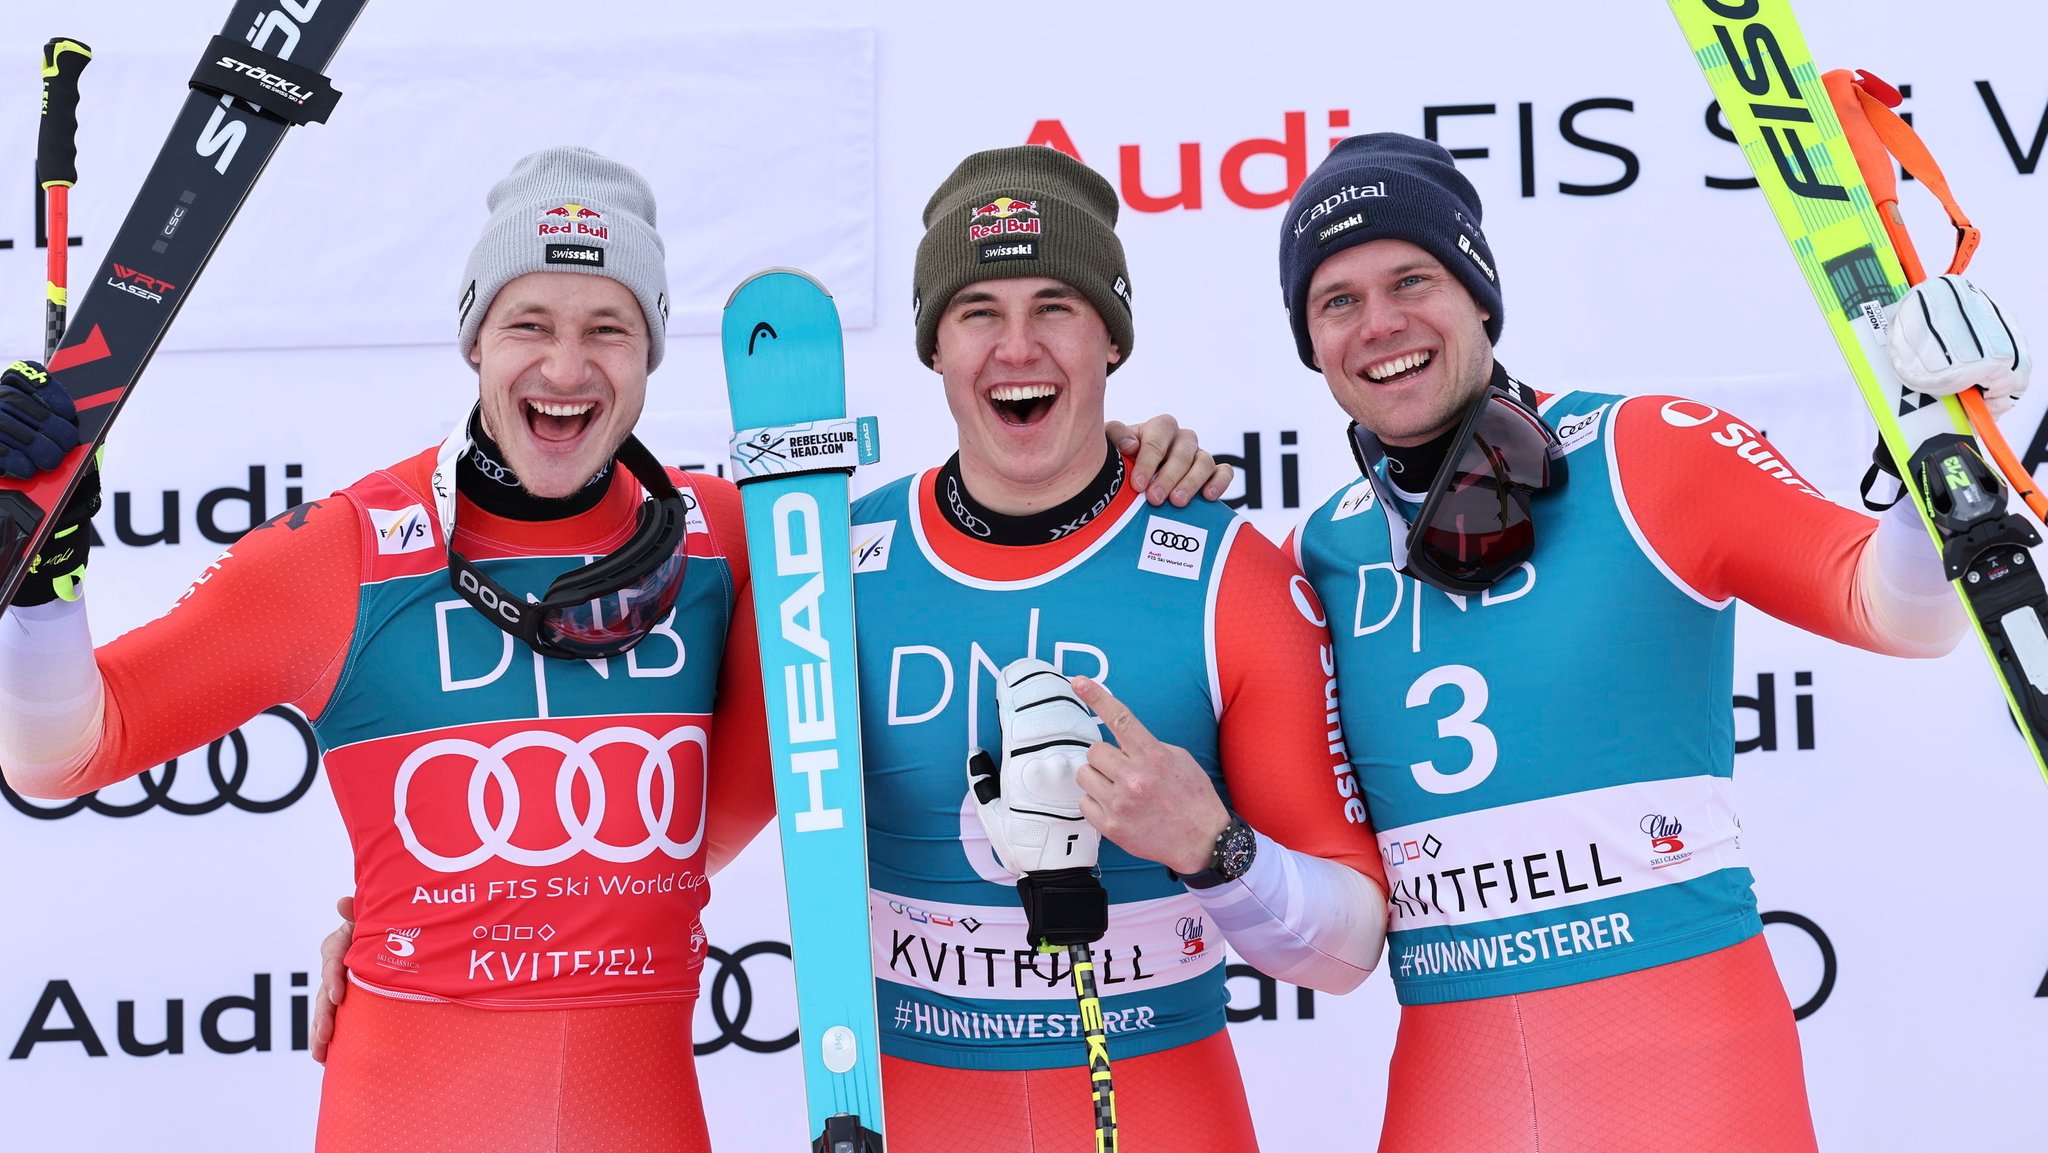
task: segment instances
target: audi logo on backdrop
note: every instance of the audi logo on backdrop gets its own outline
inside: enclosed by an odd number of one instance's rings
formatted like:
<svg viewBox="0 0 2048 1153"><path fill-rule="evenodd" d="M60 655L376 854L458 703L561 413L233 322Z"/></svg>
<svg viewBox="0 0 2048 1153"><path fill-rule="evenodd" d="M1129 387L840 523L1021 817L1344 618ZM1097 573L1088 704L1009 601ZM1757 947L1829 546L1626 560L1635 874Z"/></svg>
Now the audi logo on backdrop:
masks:
<svg viewBox="0 0 2048 1153"><path fill-rule="evenodd" d="M545 729L516 732L488 746L458 736L430 741L412 752L399 767L395 784L397 829L414 859L437 872L458 873L495 858L526 867L550 867L582 853L613 863L636 863L658 850L679 861L690 857L701 843L705 826L704 773L709 734L699 726L683 726L659 738L633 726L610 726L577 740ZM464 810L448 802L416 803L417 793L430 787L446 792L458 780L465 793L468 829L436 827L432 838L442 845L476 843L475 847L450 856L427 846L417 830L413 810L445 816ZM507 758L533 748L559 753L561 763L541 796L527 796ZM561 841L540 847L511 843L524 807L551 802L560 821ZM612 796L596 754L615 746L639 751L636 779L614 763L613 788L626 779L635 785L630 795ZM633 843L614 844L599 837L609 807L637 813L646 835ZM678 778L696 780L694 823L686 810L683 823L695 825L684 843L669 837L678 804ZM673 753L684 745L695 747L697 762L679 775ZM487 808L486 799L495 790L500 813L494 821ZM582 783L580 809L575 785L579 776ZM469 771L451 773L448 766L446 761Z"/></svg>
<svg viewBox="0 0 2048 1153"><path fill-rule="evenodd" d="M1837 954L1830 938L1815 921L1801 914L1787 911L1764 911L1759 918L1766 927L1783 924L1797 930L1807 936L1818 950L1821 970L1820 976L1814 991L1807 1000L1794 1006L1794 1020L1803 1020L1817 1012L1830 996L1836 981L1838 967Z"/></svg>
<svg viewBox="0 0 2048 1153"><path fill-rule="evenodd" d="M701 1007L707 1010L718 1032L707 1039L699 1027L693 1051L701 1057L731 1046L750 1052L766 1054L788 1050L798 1042L790 945L779 941L756 941L729 953L716 946L707 946L703 971L700 977ZM765 1027L754 1019L764 991L781 1004L791 1029L781 1036L756 1035ZM781 961L756 961L762 957L779 957ZM755 980L763 982L758 990Z"/></svg>
<svg viewBox="0 0 2048 1153"><path fill-rule="evenodd" d="M17 812L38 820L57 820L85 811L116 818L133 817L155 810L181 816L203 816L228 806L252 814L276 813L299 801L313 785L321 765L318 744L311 725L297 710L277 705L202 749L183 755L123 783L64 802L50 803L23 797L0 780L0 793ZM203 754L206 770L204 782L191 769L192 759ZM281 718L296 742L261 717ZM253 750L250 736L260 731Z"/></svg>
<svg viewBox="0 0 2048 1153"><path fill-rule="evenodd" d="M1150 542L1160 546L1186 552L1192 552L1200 549L1201 541L1194 537L1170 532L1164 529L1154 529L1149 536Z"/></svg>

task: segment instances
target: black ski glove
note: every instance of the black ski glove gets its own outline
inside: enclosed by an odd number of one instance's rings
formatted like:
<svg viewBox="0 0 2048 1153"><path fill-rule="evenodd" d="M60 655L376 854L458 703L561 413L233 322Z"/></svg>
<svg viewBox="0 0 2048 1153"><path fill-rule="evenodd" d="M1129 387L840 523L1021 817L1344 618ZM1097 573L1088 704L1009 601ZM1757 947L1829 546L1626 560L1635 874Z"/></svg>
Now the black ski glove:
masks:
<svg viewBox="0 0 2048 1153"><path fill-rule="evenodd" d="M55 518L55 528L39 554L32 559L13 603L20 606L42 605L57 599L76 601L85 571L91 539L89 521L101 506L101 481L98 455L82 471L78 486Z"/></svg>
<svg viewBox="0 0 2048 1153"><path fill-rule="evenodd" d="M69 395L39 363L17 360L0 373L0 476L24 480L58 467L64 455L81 443L76 409Z"/></svg>

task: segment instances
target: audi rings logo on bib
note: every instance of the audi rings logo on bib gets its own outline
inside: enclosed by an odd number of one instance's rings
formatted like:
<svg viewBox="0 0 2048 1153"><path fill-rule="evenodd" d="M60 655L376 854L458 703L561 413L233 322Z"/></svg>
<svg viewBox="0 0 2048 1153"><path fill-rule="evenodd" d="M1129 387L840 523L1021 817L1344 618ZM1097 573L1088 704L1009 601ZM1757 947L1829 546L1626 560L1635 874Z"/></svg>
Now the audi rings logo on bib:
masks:
<svg viewBox="0 0 2048 1153"><path fill-rule="evenodd" d="M1154 515L1146 522L1138 569L1191 580L1200 579L1209 531L1203 527Z"/></svg>
<svg viewBox="0 0 2048 1153"><path fill-rule="evenodd" d="M344 746L329 753L330 774L344 809L383 801L391 806L392 822L412 859L436 872L454 875L492 861L530 868L550 867L583 855L614 864L637 863L657 853L678 861L694 857L703 841L709 717L672 715L560 718L471 725Z"/></svg>
<svg viewBox="0 0 2048 1153"><path fill-rule="evenodd" d="M22 797L0 780L0 794L15 811L38 820L59 820L84 811L117 819L155 812L181 816L203 816L227 808L258 815L280 812L306 795L319 775L321 760L315 733L302 715L289 707L276 706L208 745L171 760L128 781L63 802L44 802Z"/></svg>

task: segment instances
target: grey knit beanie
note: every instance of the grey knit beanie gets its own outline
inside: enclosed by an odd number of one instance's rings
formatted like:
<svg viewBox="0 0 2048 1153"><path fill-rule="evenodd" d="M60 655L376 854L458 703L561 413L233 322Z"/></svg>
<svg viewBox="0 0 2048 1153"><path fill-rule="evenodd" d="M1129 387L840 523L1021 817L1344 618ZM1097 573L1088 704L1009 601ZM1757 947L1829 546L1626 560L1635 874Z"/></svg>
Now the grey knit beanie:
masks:
<svg viewBox="0 0 2048 1153"><path fill-rule="evenodd" d="M668 310L664 244L655 229L655 200L649 184L637 171L585 148L562 146L530 153L493 187L486 201L491 216L467 261L458 317L458 349L467 364L484 317L497 293L514 278L536 271L572 271L614 279L634 293L647 319L649 339L648 370L653 370L663 358Z"/></svg>
<svg viewBox="0 0 2048 1153"><path fill-rule="evenodd" d="M1060 280L1086 296L1100 316L1121 356L1107 371L1129 361L1133 339L1128 272L1123 248L1113 229L1119 212L1116 193L1107 180L1077 160L1049 146L1024 145L979 152L966 158L933 194L922 216L928 230L919 246L914 269L914 309L918 357L929 367L935 359L938 323L954 295L971 283L1000 278L1045 277Z"/></svg>

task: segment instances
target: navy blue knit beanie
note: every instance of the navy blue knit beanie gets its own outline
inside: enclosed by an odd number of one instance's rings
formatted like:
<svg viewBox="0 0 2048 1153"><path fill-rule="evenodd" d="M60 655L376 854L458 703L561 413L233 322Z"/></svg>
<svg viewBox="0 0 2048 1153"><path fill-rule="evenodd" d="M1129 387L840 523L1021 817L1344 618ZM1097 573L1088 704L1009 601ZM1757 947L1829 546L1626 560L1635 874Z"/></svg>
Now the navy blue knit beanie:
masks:
<svg viewBox="0 0 2048 1153"><path fill-rule="evenodd" d="M1403 239L1429 252L1466 286L1476 304L1490 315L1485 327L1490 340L1498 342L1504 312L1495 263L1481 228L1481 205L1473 185L1458 171L1450 154L1437 143L1403 134L1381 132L1344 138L1296 192L1283 221L1279 258L1281 284L1299 354L1305 366L1316 368L1304 310L1312 275L1323 260L1351 246L1382 238Z"/></svg>

